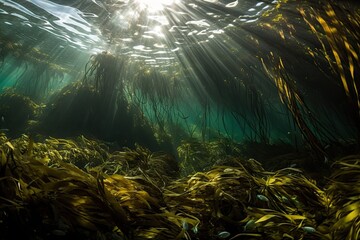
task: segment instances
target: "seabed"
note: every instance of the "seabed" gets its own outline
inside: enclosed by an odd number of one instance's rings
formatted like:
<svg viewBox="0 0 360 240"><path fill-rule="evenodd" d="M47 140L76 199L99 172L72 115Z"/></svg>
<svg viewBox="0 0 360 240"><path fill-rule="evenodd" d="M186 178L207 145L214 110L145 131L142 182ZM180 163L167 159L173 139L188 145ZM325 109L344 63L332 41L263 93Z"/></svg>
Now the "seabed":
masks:
<svg viewBox="0 0 360 240"><path fill-rule="evenodd" d="M74 139L46 138L36 141L26 135L10 140L3 133L0 138L1 159L0 164L1 239L18 239L24 236L28 239L359 239L360 223L359 211L360 205L360 155L354 155L343 157L332 163L329 176L320 184L296 167L289 167L271 171L265 170L259 162L254 159L247 159L227 155L215 156L221 160L221 165L210 167L206 170L180 177L181 169L172 155L162 152L153 152L138 145L133 149L128 148L111 152L106 144L100 141L80 136ZM305 159L292 158L300 163Z"/></svg>

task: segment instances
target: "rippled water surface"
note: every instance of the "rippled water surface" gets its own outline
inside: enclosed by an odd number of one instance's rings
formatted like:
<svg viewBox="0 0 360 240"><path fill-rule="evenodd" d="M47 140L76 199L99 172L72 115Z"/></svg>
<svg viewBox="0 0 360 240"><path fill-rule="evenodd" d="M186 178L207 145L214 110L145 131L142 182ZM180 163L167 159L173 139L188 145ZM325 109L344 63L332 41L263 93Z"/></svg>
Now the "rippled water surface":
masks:
<svg viewBox="0 0 360 240"><path fill-rule="evenodd" d="M0 0L1 27L4 35L20 37L32 41L43 41L49 48L69 46L92 53L103 51L113 51L132 56L133 58L146 59L147 64L155 64L170 62L174 59L174 52L189 44L213 41L217 39L223 39L227 29L244 26L258 20L264 12L276 7L277 1L232 1L182 1L178 0L148 1L144 0L122 1L72 1L68 2L39 0L29 1Z"/></svg>

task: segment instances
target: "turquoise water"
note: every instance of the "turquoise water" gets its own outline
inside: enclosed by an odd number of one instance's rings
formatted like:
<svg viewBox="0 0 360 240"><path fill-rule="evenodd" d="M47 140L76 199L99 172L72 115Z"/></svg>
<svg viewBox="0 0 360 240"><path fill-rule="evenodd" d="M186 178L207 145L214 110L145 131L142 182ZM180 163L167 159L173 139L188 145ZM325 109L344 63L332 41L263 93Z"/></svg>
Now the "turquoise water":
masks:
<svg viewBox="0 0 360 240"><path fill-rule="evenodd" d="M135 0L113 1L49 1L45 0L23 1L0 0L0 88L3 94L9 92L29 98L38 105L38 112L32 117L24 116L24 121L36 121L35 127L21 126L17 129L8 129L10 134L26 133L65 136L87 134L108 141L118 141L122 144L132 144L139 141L146 145L155 146L154 142L169 141L176 145L182 140L193 138L206 141L224 137L238 141L255 141L269 143L285 142L294 145L305 143L313 136L318 139L323 147L334 141L351 141L358 138L359 128L358 119L359 61L356 57L358 34L359 6L356 2L318 1L263 1L179 0L155 1ZM319 16L331 25L333 19L337 19L342 24L342 31L334 32L334 39L342 39L338 45L332 44L321 19L315 16ZM90 70L96 56L111 57L103 64L98 76ZM101 89L89 90L74 87L76 82L81 82L91 88L105 84ZM6 128L11 118L14 110L1 112ZM292 95L286 96L283 83L292 89ZM145 128L149 130L149 139L143 137L142 132ZM349 91L345 90L343 78L347 79ZM333 52L341 52L339 62ZM336 15L328 14L332 10Z"/></svg>

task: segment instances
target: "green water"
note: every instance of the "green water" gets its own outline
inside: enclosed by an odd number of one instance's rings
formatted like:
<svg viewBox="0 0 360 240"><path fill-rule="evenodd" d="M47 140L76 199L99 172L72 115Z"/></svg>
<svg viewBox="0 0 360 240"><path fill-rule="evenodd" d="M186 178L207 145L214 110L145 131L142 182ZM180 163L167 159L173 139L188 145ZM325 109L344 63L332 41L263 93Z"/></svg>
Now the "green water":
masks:
<svg viewBox="0 0 360 240"><path fill-rule="evenodd" d="M18 127L10 123L19 107L3 101L1 106L2 126L11 137L24 133L67 137L83 134L108 141L130 146L137 142L158 149L165 148L174 149L182 140L193 139L208 141L221 138L229 138L236 142L253 141L269 144L286 143L297 147L306 146L315 139L321 149L334 142L357 142L359 132L358 95L359 86L358 35L359 6L356 2L318 1L195 1L185 0L150 3L140 0L111 2L89 1L22 1L0 0L0 87L3 94L13 94L27 98L37 104L36 114L22 114L24 125ZM330 29L337 28L332 19L336 19L344 29L331 36L323 22L330 24ZM347 82L348 93L343 81ZM339 60L335 55L340 52Z"/></svg>

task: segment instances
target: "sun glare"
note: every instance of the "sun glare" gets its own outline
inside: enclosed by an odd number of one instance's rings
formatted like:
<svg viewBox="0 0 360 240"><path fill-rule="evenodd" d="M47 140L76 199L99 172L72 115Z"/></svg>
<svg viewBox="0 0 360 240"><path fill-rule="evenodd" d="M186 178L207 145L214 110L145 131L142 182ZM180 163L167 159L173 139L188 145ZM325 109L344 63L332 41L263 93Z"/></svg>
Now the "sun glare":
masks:
<svg viewBox="0 0 360 240"><path fill-rule="evenodd" d="M150 12L156 12L161 11L165 8L163 7L169 6L178 1L176 0L136 0L138 4L141 9L145 9L149 11Z"/></svg>

